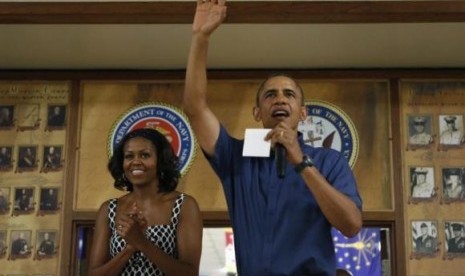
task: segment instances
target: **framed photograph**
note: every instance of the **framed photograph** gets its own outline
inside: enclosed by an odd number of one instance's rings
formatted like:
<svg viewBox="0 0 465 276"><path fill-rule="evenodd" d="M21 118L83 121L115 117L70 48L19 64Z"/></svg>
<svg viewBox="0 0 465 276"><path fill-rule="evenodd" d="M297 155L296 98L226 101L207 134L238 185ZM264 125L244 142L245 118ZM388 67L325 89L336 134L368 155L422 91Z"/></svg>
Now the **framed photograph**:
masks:
<svg viewBox="0 0 465 276"><path fill-rule="evenodd" d="M413 148L420 147L427 147L433 144L434 141L432 123L432 115L417 114L413 114L408 116L408 143L409 147Z"/></svg>
<svg viewBox="0 0 465 276"><path fill-rule="evenodd" d="M7 239L7 234L5 230L0 230L0 259L5 257L8 246L7 247L7 242L6 237Z"/></svg>
<svg viewBox="0 0 465 276"><path fill-rule="evenodd" d="M8 187L0 187L0 215L4 215L9 213L10 209L11 202L10 201L10 188Z"/></svg>
<svg viewBox="0 0 465 276"><path fill-rule="evenodd" d="M446 239L445 246L445 259L452 259L458 257L465 257L465 221L446 221L444 225L445 239Z"/></svg>
<svg viewBox="0 0 465 276"><path fill-rule="evenodd" d="M14 114L15 106L13 105L0 105L0 131L5 129L9 129L13 127L14 127Z"/></svg>
<svg viewBox="0 0 465 276"><path fill-rule="evenodd" d="M40 203L39 212L42 214L50 213L54 213L59 209L59 205L60 205L58 201L59 195L59 188L53 187L46 187L40 189Z"/></svg>
<svg viewBox="0 0 465 276"><path fill-rule="evenodd" d="M66 105L50 105L48 106L47 125L47 129L50 130L58 129L62 129L65 127L66 123L66 117L67 109Z"/></svg>
<svg viewBox="0 0 465 276"><path fill-rule="evenodd" d="M57 246L56 242L57 232L56 230L38 230L36 235L37 239L36 244L36 255L35 259L52 258L50 257L56 256L57 250Z"/></svg>
<svg viewBox="0 0 465 276"><path fill-rule="evenodd" d="M442 169L443 194L443 202L448 203L456 201L465 201L465 185L464 181L465 173L465 167L448 167Z"/></svg>
<svg viewBox="0 0 465 276"><path fill-rule="evenodd" d="M40 118L40 104L21 104L17 106L17 128L19 131L34 130L39 128L41 119Z"/></svg>
<svg viewBox="0 0 465 276"><path fill-rule="evenodd" d="M426 201L430 200L436 197L436 188L434 182L434 167L409 167L410 183L410 202Z"/></svg>
<svg viewBox="0 0 465 276"><path fill-rule="evenodd" d="M18 159L16 172L30 171L35 170L37 167L37 145L25 145L27 146L22 145L24 146L19 146L18 151Z"/></svg>
<svg viewBox="0 0 465 276"><path fill-rule="evenodd" d="M30 230L12 230L11 233L10 240L11 242L10 259L22 258L26 258L30 257L31 253L31 241L32 231Z"/></svg>
<svg viewBox="0 0 465 276"><path fill-rule="evenodd" d="M439 115L440 141L440 146L458 146L462 145L465 141L464 142L463 121L463 115L455 114L451 115Z"/></svg>
<svg viewBox="0 0 465 276"><path fill-rule="evenodd" d="M12 155L13 157L13 146L9 145L0 145L0 171L6 171L11 170L13 166L12 161L13 163Z"/></svg>
<svg viewBox="0 0 465 276"><path fill-rule="evenodd" d="M434 257L438 254L439 250L438 244L438 240L437 221L411 221L412 233L412 256L415 258Z"/></svg>
<svg viewBox="0 0 465 276"><path fill-rule="evenodd" d="M62 169L62 150L63 146L59 145L45 145L44 148L43 157L42 172L59 171Z"/></svg>
<svg viewBox="0 0 465 276"><path fill-rule="evenodd" d="M13 214L15 215L26 214L30 213L34 211L35 204L34 199L34 188L32 187L17 187L19 188L15 188L14 201L14 207Z"/></svg>

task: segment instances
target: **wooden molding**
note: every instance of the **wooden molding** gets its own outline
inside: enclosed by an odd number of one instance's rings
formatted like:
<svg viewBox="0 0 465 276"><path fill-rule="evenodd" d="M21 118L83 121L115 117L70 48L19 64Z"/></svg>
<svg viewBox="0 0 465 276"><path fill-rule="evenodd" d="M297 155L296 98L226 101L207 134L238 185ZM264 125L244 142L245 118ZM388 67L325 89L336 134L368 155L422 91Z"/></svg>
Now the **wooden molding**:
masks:
<svg viewBox="0 0 465 276"><path fill-rule="evenodd" d="M323 23L402 23L425 22L465 22L465 1L457 0L453 1L250 1L229 2L226 23L277 24ZM179 1L174 2L4 2L0 3L0 24L190 24L192 23L195 7L195 1Z"/></svg>

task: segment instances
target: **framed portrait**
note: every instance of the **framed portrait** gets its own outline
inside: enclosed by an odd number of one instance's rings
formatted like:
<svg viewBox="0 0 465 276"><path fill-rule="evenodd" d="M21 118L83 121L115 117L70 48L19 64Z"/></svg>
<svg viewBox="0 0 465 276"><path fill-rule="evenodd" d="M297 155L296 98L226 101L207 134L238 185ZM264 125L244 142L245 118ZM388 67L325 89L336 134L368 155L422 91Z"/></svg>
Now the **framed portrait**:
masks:
<svg viewBox="0 0 465 276"><path fill-rule="evenodd" d="M418 166L418 167L409 167L410 185L410 197L409 202L415 203L422 201L429 201L436 197L437 193L437 189L434 182L434 167L423 167Z"/></svg>
<svg viewBox="0 0 465 276"><path fill-rule="evenodd" d="M19 131L34 130L39 128L41 119L40 118L40 104L21 104L17 106L17 128Z"/></svg>
<svg viewBox="0 0 465 276"><path fill-rule="evenodd" d="M10 259L15 260L13 259L20 258L29 258L31 254L31 243L32 231L30 230L12 230L11 233L10 239L11 243L10 248Z"/></svg>
<svg viewBox="0 0 465 276"><path fill-rule="evenodd" d="M10 188L8 187L0 187L0 215L4 215L9 213L10 209L11 202L10 201Z"/></svg>
<svg viewBox="0 0 465 276"><path fill-rule="evenodd" d="M458 257L465 257L465 220L463 221L445 221L444 226L445 238L446 240L444 244L445 254L445 259L452 259Z"/></svg>
<svg viewBox="0 0 465 276"><path fill-rule="evenodd" d="M0 145L0 171L7 171L12 169L13 167L13 158L12 160L13 152L13 146L9 145Z"/></svg>
<svg viewBox="0 0 465 276"><path fill-rule="evenodd" d="M46 145L44 146L43 155L43 162L41 171L43 172L47 172L60 171L63 167L62 156L63 146L61 145Z"/></svg>
<svg viewBox="0 0 465 276"><path fill-rule="evenodd" d="M19 188L15 188L14 195L14 206L13 215L28 214L33 212L35 208L34 193L34 188L32 187L17 187Z"/></svg>
<svg viewBox="0 0 465 276"><path fill-rule="evenodd" d="M16 171L18 172L31 171L35 170L37 167L37 150L38 146L36 145L23 145L18 147L18 156L17 167Z"/></svg>
<svg viewBox="0 0 465 276"><path fill-rule="evenodd" d="M4 230L0 230L0 259L5 257L6 256L6 252L8 248L7 243L7 232Z"/></svg>
<svg viewBox="0 0 465 276"><path fill-rule="evenodd" d="M442 171L443 193L442 202L447 203L458 201L465 201L465 185L464 181L465 173L465 167L443 167Z"/></svg>
<svg viewBox="0 0 465 276"><path fill-rule="evenodd" d="M436 221L412 221L411 223L412 233L411 231L412 243L412 258L434 257L439 253L437 223Z"/></svg>
<svg viewBox="0 0 465 276"><path fill-rule="evenodd" d="M427 114L410 114L407 121L408 125L408 142L409 148L415 148L428 147L433 144L434 140L432 121L432 116Z"/></svg>
<svg viewBox="0 0 465 276"><path fill-rule="evenodd" d="M55 230L38 230L36 235L37 239L36 244L36 254L35 259L42 260L40 259L49 258L56 256L58 246L57 245L57 231Z"/></svg>
<svg viewBox="0 0 465 276"><path fill-rule="evenodd" d="M465 142L464 137L463 115L457 114L444 114L439 116L439 140L442 147L454 147L461 146Z"/></svg>
<svg viewBox="0 0 465 276"><path fill-rule="evenodd" d="M65 105L49 105L47 111L48 109L47 116L47 130L54 130L63 129L66 125L67 110L67 106Z"/></svg>
<svg viewBox="0 0 465 276"><path fill-rule="evenodd" d="M0 131L2 130L9 129L14 127L14 121L15 123L14 116L15 106L13 105L0 105Z"/></svg>
<svg viewBox="0 0 465 276"><path fill-rule="evenodd" d="M39 213L41 214L54 213L58 210L60 206L59 199L59 193L60 189L55 187L45 187L40 189L40 202Z"/></svg>

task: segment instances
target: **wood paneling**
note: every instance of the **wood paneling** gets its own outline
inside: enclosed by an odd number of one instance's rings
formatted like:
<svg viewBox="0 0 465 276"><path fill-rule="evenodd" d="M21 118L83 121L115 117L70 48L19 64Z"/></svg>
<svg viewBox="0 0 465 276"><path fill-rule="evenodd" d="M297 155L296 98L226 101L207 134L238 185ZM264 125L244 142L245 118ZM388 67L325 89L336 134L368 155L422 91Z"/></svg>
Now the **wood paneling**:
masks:
<svg viewBox="0 0 465 276"><path fill-rule="evenodd" d="M225 23L271 23L275 24L314 23L369 23L392 22L465 22L465 2L461 1L250 1L228 2L228 16ZM17 24L85 24L89 23L98 24L165 24L180 23L191 24L195 7L195 1L167 2L99 2L8 2L0 3L0 23Z"/></svg>

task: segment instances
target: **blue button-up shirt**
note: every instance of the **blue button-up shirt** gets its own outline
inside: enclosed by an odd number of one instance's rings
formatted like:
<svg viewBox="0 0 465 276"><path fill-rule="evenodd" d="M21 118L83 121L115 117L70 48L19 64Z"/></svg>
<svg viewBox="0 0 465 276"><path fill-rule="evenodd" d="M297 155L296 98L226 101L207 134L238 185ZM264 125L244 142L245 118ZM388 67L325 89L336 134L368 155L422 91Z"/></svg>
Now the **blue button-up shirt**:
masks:
<svg viewBox="0 0 465 276"><path fill-rule="evenodd" d="M304 275L334 275L336 267L334 248L331 235L331 226L323 214L312 194L301 176L294 171L292 166L288 163L285 170L285 178L278 178L274 156L268 158L242 157L243 141L233 138L221 127L214 156L208 157L210 163L222 182L234 233L237 269L239 276ZM362 202L357 190L354 177L346 159L336 150L321 148L314 148L304 144L300 134L299 142L304 153L312 158L317 169L335 188L352 199L361 210Z"/></svg>

